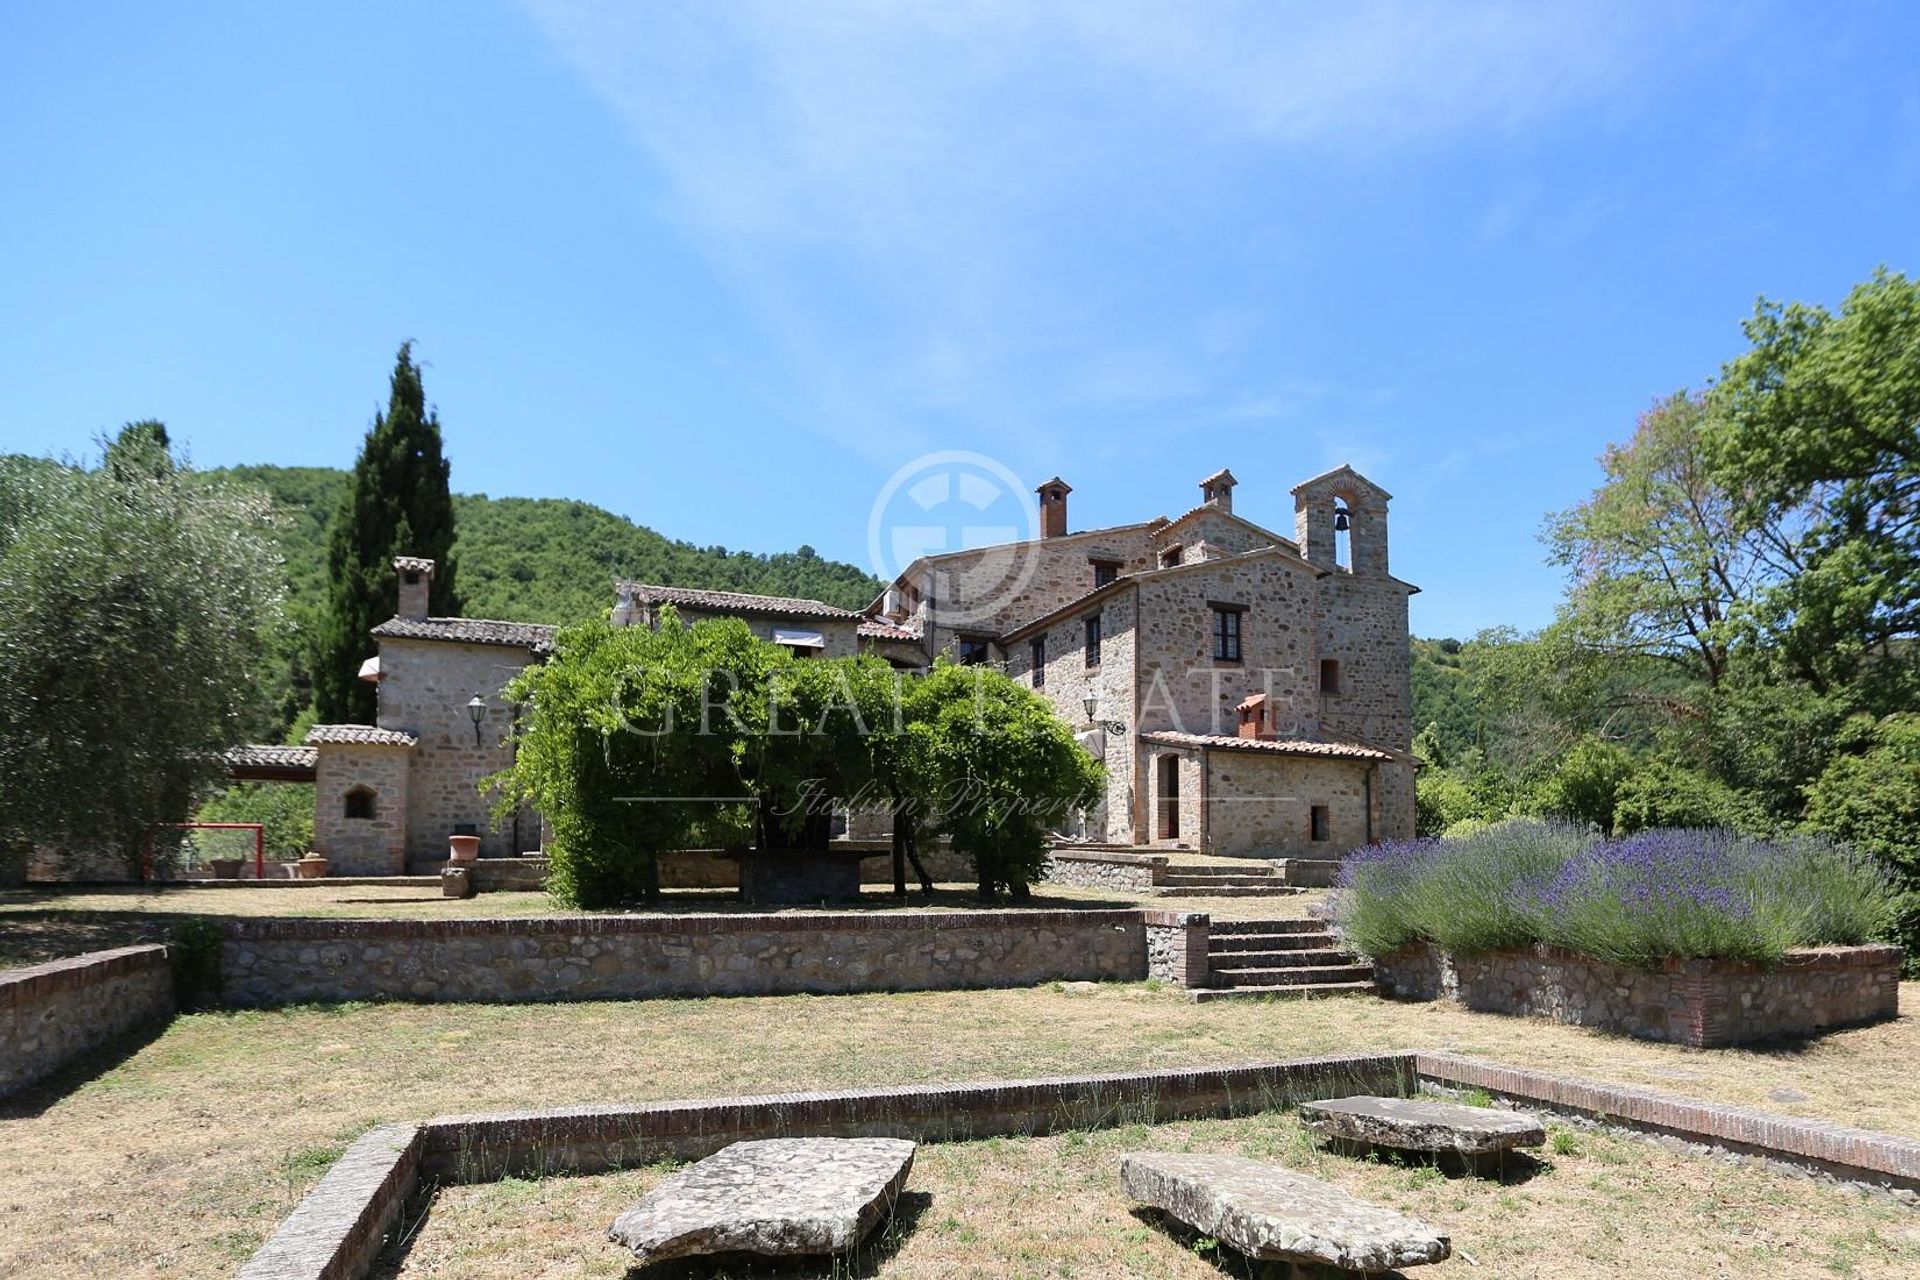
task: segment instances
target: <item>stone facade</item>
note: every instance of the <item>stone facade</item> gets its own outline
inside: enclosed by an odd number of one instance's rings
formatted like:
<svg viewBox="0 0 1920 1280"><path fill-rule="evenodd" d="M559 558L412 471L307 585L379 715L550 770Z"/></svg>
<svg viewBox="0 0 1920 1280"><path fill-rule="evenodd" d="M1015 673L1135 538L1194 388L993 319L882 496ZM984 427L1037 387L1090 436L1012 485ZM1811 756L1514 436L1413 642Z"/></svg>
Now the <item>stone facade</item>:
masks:
<svg viewBox="0 0 1920 1280"><path fill-rule="evenodd" d="M1140 854L1120 851L1084 850L1057 846L1050 853L1045 877L1049 883L1122 892L1137 892L1155 887L1161 883L1169 862L1166 855Z"/></svg>
<svg viewBox="0 0 1920 1280"><path fill-rule="evenodd" d="M1671 960L1653 971L1626 969L1546 945L1458 958L1419 943L1374 960L1376 980L1387 995L1416 1000L1451 999L1472 1009L1547 1019L1699 1048L1811 1035L1827 1029L1896 1017L1902 951L1892 946L1838 947L1791 952L1772 970L1741 962L1693 959Z"/></svg>
<svg viewBox="0 0 1920 1280"><path fill-rule="evenodd" d="M417 738L407 779L405 853L408 860L423 861L447 857L447 837L463 826L482 836L481 857L510 857L538 848L540 824L530 812L495 825L487 817L488 803L480 791L481 780L512 765L512 751L504 741L514 715L499 692L509 680L537 658L527 649L515 646L391 638L381 641L378 726L401 731ZM476 694L486 703L484 717L476 727L467 704Z"/></svg>
<svg viewBox="0 0 1920 1280"><path fill-rule="evenodd" d="M1148 960L1142 912L1031 910L999 912L570 917L485 920L243 920L230 923L222 954L226 1001L235 1005L375 1000L518 1002L526 1001L966 989L1032 985L1053 980L1141 980Z"/></svg>
<svg viewBox="0 0 1920 1280"><path fill-rule="evenodd" d="M383 876L404 874L407 855L411 748L400 744L339 744L320 751L316 767L315 851L330 860L329 874L336 876Z"/></svg>
<svg viewBox="0 0 1920 1280"><path fill-rule="evenodd" d="M72 1062L139 1030L163 1025L175 1010L173 980L165 946L149 945L98 952L36 966L0 972L0 1098L55 1073Z"/></svg>

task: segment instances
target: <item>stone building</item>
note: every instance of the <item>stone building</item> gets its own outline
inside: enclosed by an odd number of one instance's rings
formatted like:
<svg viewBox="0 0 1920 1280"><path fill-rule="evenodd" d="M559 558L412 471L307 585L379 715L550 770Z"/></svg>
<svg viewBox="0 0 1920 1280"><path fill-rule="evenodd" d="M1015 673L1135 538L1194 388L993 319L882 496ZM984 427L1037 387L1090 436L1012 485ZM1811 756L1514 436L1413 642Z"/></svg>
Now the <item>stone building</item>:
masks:
<svg viewBox="0 0 1920 1280"><path fill-rule="evenodd" d="M611 617L617 625L657 625L667 605L684 621L730 616L803 657L873 653L902 668L922 668L944 653L962 662L993 663L1047 698L1110 772L1108 795L1085 816L1084 835L1096 841L1259 857L1330 857L1373 840L1413 834L1414 800L1407 599L1416 589L1388 572L1387 493L1346 466L1294 487L1294 534L1288 538L1234 511L1235 478L1224 469L1201 482L1202 502L1180 516L1075 533L1067 522L1068 485L1057 477L1039 486L1040 538L921 558L863 612L810 600L617 581ZM317 725L308 736L316 784L316 847L340 874L392 874L444 858L449 834L480 834L484 857L538 849L540 819L528 811L494 824L478 783L511 762L504 740L514 714L499 693L512 675L550 652L551 626L427 616L433 561L399 557L397 616L373 629L380 653L360 673L380 686L376 725Z"/></svg>
<svg viewBox="0 0 1920 1280"><path fill-rule="evenodd" d="M1225 469L1201 481L1201 503L1177 518L1074 532L1067 521L1069 486L1057 477L1039 486L1040 539L925 557L908 567L869 612L921 638L925 655L948 652L962 661L994 662L1050 700L1110 771L1105 802L1087 816L1086 835L1105 842L1262 857L1329 857L1377 839L1411 836L1415 822L1407 600L1416 589L1388 572L1388 493L1345 465L1296 486L1291 539L1234 511L1235 478Z"/></svg>

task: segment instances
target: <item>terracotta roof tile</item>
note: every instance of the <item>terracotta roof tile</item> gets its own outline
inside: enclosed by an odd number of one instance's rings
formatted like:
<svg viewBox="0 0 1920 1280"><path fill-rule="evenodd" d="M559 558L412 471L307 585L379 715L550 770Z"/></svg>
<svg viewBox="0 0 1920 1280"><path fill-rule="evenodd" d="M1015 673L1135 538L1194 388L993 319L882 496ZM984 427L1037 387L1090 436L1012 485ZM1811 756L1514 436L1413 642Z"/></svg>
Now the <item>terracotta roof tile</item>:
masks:
<svg viewBox="0 0 1920 1280"><path fill-rule="evenodd" d="M416 737L405 732L355 724L316 724L306 734L306 742L311 745L370 745L412 747L418 743Z"/></svg>
<svg viewBox="0 0 1920 1280"><path fill-rule="evenodd" d="M861 622L857 630L859 637L888 641L919 643L921 635L916 631L879 619L868 619Z"/></svg>
<svg viewBox="0 0 1920 1280"><path fill-rule="evenodd" d="M1141 741L1164 745L1258 752L1287 756L1332 758L1390 762L1394 757L1389 753L1357 744L1300 739L1265 739L1243 738L1225 735L1194 734L1168 731L1141 733Z"/></svg>
<svg viewBox="0 0 1920 1280"><path fill-rule="evenodd" d="M459 618L408 619L396 617L373 627L372 634L377 637L398 638L498 645L525 648L541 655L551 651L555 627L545 624Z"/></svg>
<svg viewBox="0 0 1920 1280"><path fill-rule="evenodd" d="M642 604L669 604L713 612L780 617L797 617L854 620L862 618L860 613L811 599L771 596L623 581L616 584L618 593Z"/></svg>
<svg viewBox="0 0 1920 1280"><path fill-rule="evenodd" d="M247 744L230 749L222 755L229 768L312 769L317 761L317 750L314 746L288 745Z"/></svg>

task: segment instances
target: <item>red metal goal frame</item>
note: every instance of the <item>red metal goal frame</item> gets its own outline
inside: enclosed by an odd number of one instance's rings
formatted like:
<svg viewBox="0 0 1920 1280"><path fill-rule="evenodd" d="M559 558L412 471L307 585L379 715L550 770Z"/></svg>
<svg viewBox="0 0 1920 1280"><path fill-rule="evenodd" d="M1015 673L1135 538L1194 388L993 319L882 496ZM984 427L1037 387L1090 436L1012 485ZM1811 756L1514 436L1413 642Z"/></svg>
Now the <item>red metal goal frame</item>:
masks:
<svg viewBox="0 0 1920 1280"><path fill-rule="evenodd" d="M255 837L255 864L256 880L264 879L264 823L187 822L183 823L154 823L149 826L142 852L142 880L150 882L154 879L153 870L154 834L162 829L251 830Z"/></svg>

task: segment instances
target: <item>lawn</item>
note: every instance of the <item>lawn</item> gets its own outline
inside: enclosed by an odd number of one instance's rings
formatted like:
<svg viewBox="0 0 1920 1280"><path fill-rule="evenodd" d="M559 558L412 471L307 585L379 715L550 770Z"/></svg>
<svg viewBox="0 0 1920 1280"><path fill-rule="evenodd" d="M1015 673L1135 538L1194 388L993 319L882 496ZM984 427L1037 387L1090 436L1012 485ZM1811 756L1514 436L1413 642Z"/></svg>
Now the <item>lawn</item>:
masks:
<svg viewBox="0 0 1920 1280"><path fill-rule="evenodd" d="M1226 1063L1378 1048L1432 1047L1920 1137L1920 1098L1911 1087L1912 1062L1920 1059L1920 1023L1913 1018L1832 1034L1806 1047L1697 1053L1552 1024L1365 998L1299 1003L1191 1004L1175 992L1119 983L1095 988L504 1006L394 1004L189 1015L117 1061L100 1061L0 1105L0 1275L18 1277L231 1275L348 1141L374 1123L449 1113L878 1084ZM929 1152L926 1177L940 1176L948 1156ZM1047 1216L1102 1210L1050 1202ZM1605 1173L1630 1178L1633 1161ZM1911 1010L1920 987L1902 989Z"/></svg>
<svg viewBox="0 0 1920 1280"><path fill-rule="evenodd" d="M1355 1159L1321 1152L1289 1112L1239 1119L922 1146L893 1223L875 1234L838 1274L898 1280L1145 1277L1197 1280L1243 1275L1244 1261L1163 1225L1151 1211L1137 1210L1119 1188L1115 1162L1121 1152L1149 1149L1229 1153L1281 1164L1421 1219L1451 1234L1456 1253L1450 1262L1408 1271L1414 1275L1605 1280L1632 1275L1768 1280L1784 1274L1877 1277L1920 1272L1920 1222L1911 1210L1890 1199L1602 1133L1556 1127L1542 1158L1510 1160L1503 1180L1444 1175L1436 1168ZM376 1275L411 1280L625 1277L632 1255L605 1240L607 1225L671 1172L656 1167L600 1176L462 1186L441 1191L411 1239ZM701 1261L647 1270L649 1276L745 1277L765 1273L732 1261ZM825 1277L830 1268L816 1264L775 1274Z"/></svg>
<svg viewBox="0 0 1920 1280"><path fill-rule="evenodd" d="M281 888L129 887L0 891L0 967L34 964L50 959L139 942L164 941L176 925L190 918L282 917L439 919L542 916L565 913L542 892L493 892L462 900L441 898L436 887L331 885L323 881ZM1299 917L1324 895L1319 892L1273 898L1180 897L1147 899L1116 892L1042 884L1021 908L1108 908L1146 905L1169 910L1206 911L1221 919ZM970 885L941 885L931 897L914 889L905 907L896 906L887 891L869 886L860 903L831 909L837 911L966 911L983 909ZM731 890L668 890L657 912L751 912Z"/></svg>

